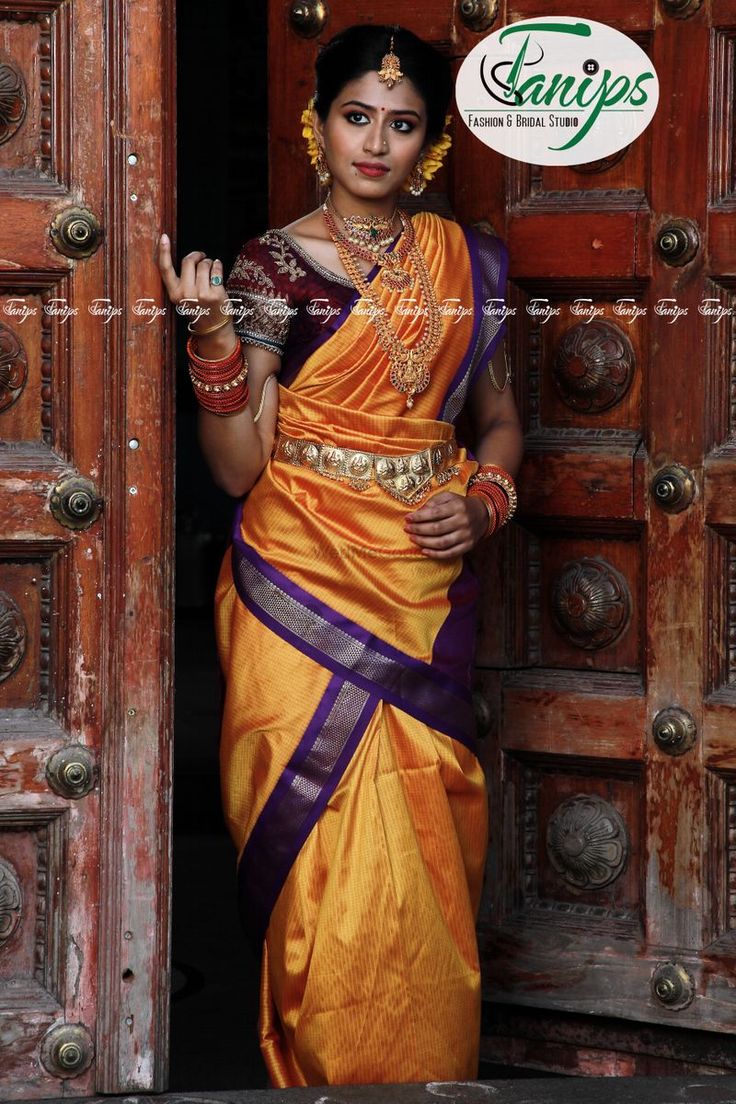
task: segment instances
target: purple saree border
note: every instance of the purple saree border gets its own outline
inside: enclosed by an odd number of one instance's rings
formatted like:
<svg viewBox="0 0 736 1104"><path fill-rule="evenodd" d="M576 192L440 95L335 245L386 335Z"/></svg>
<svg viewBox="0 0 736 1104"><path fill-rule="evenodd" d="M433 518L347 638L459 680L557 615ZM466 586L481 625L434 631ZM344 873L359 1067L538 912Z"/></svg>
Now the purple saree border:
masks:
<svg viewBox="0 0 736 1104"><path fill-rule="evenodd" d="M460 682L441 670L402 651L324 603L265 560L256 549L245 541L241 534L243 502L236 510L232 536L233 545L239 546L250 561L257 568L276 586L313 613L354 638L359 643L370 648L385 658L430 680L461 701L471 702L471 695L468 685Z"/></svg>
<svg viewBox="0 0 736 1104"><path fill-rule="evenodd" d="M340 747L331 743L327 754L309 761L348 681L334 673L298 745L268 798L245 845L238 866L238 891L241 921L256 942L260 944L265 936L271 913L296 858L337 787L364 734L379 701L377 696L361 693L356 702L357 713Z"/></svg>
<svg viewBox="0 0 736 1104"><path fill-rule="evenodd" d="M507 319L504 318L495 334L477 354L477 363L468 382L468 389L472 387L479 373L493 355L507 329ZM496 298L502 297L506 304L506 298L502 293L506 287L508 277L509 259L508 249L505 243L501 238L497 238L499 254L499 272L495 294Z"/></svg>
<svg viewBox="0 0 736 1104"><path fill-rule="evenodd" d="M240 599L258 618L278 635L323 666L342 676L370 693L374 693L430 726L443 732L475 752L475 723L470 689L434 667L400 651L317 599L265 561L239 534L242 506L237 512L232 548L233 576ZM378 681L307 641L293 629L286 627L253 598L245 586L236 561L240 555L257 571L290 600L296 602L314 617L329 624L373 656L389 664L390 679ZM382 662L382 674L386 673L387 664Z"/></svg>
<svg viewBox="0 0 736 1104"><path fill-rule="evenodd" d="M468 561L464 557L462 569L448 589L449 611L435 639L432 656L432 664L452 673L459 682L469 685L472 679L473 652L477 623L477 600L480 588L478 580Z"/></svg>
<svg viewBox="0 0 736 1104"><path fill-rule="evenodd" d="M470 261L473 292L473 322L472 333L464 356L446 391L439 417L443 420L447 420L445 416L448 407L458 387L462 384L472 359L481 323L481 314L477 306L482 300L482 275L478 255L477 243L471 228L462 226Z"/></svg>

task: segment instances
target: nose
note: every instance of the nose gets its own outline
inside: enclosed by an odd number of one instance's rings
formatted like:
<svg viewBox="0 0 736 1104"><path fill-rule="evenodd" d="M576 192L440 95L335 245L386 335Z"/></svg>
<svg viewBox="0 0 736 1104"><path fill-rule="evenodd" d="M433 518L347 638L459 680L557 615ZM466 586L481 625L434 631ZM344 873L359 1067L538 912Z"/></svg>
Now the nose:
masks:
<svg viewBox="0 0 736 1104"><path fill-rule="evenodd" d="M365 128L364 147L365 152L374 155L388 153L388 143L382 127L382 120L376 118L369 126Z"/></svg>

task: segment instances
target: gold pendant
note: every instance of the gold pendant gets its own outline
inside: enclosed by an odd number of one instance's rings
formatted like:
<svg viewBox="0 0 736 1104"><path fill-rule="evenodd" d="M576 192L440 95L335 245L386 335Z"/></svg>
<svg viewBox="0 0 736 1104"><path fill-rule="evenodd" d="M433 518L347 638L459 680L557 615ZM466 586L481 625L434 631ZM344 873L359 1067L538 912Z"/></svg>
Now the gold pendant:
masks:
<svg viewBox="0 0 736 1104"><path fill-rule="evenodd" d="M430 383L430 373L427 367L423 365L415 364L411 351L409 351L407 361L400 363L395 361L391 363L390 379L393 386L401 393L408 393L407 402L407 407L413 407L413 396L424 391Z"/></svg>
<svg viewBox="0 0 736 1104"><path fill-rule="evenodd" d="M382 268L380 277L382 285L391 290L405 290L412 286L413 280L411 274L402 268L398 267L390 267L387 265Z"/></svg>

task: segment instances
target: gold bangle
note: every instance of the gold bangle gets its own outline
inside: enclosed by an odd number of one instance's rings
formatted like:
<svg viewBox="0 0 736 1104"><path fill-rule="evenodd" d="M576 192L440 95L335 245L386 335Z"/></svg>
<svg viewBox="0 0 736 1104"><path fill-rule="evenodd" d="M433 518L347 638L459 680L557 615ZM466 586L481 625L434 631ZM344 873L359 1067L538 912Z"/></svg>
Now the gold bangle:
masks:
<svg viewBox="0 0 736 1104"><path fill-rule="evenodd" d="M475 497L480 497L486 508L488 515L488 525L485 533L484 538L491 536L499 526L499 516L495 506L485 495L478 495Z"/></svg>
<svg viewBox="0 0 736 1104"><path fill-rule="evenodd" d="M253 422L257 423L262 414L264 405L265 398L269 383L274 377L271 373L266 379L263 386L260 400L257 412L253 417Z"/></svg>
<svg viewBox="0 0 736 1104"><path fill-rule="evenodd" d="M203 336L214 332L222 328L231 322L231 318L226 316L225 319L213 326L206 329L197 330L192 328L192 322L188 322L188 331L197 336Z"/></svg>
<svg viewBox="0 0 736 1104"><path fill-rule="evenodd" d="M215 365L231 358L238 347L233 345L233 349L229 353L222 357L218 358L199 358L209 364ZM244 343L242 338L238 337L238 340L241 346L241 351ZM243 358L245 363L247 363L244 356Z"/></svg>
<svg viewBox="0 0 736 1104"><path fill-rule="evenodd" d="M509 511L506 521L510 520L516 512L517 504L517 494L514 482L510 476L496 473L492 474L481 474L477 473L468 481L468 493L473 485L481 484L485 483L498 485L506 495L509 503Z"/></svg>
<svg viewBox="0 0 736 1104"><path fill-rule="evenodd" d="M227 392L236 388L247 381L249 369L246 363L243 369L231 380L218 384L209 384L200 379L190 368L189 373L191 381L195 389L210 393L214 393Z"/></svg>

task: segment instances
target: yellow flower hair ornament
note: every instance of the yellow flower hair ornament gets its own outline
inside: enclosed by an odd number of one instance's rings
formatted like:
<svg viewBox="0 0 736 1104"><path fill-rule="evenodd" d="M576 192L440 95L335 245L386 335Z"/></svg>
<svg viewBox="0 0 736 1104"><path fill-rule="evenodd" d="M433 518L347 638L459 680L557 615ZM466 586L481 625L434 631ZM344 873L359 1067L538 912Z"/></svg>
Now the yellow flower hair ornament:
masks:
<svg viewBox="0 0 736 1104"><path fill-rule="evenodd" d="M453 142L448 130L452 120L452 116L448 114L445 118L445 129L437 140L427 149L420 162L422 179L427 182L433 178L441 167L447 153ZM407 191L411 190L411 177L403 184L403 190Z"/></svg>
<svg viewBox="0 0 736 1104"><path fill-rule="evenodd" d="M323 151L319 145L313 128L314 106L314 95L308 103L301 115L302 135L306 139L308 155L312 165L316 170L319 181L322 186L328 186L331 182L331 174Z"/></svg>
<svg viewBox="0 0 736 1104"><path fill-rule="evenodd" d="M307 150L310 162L314 166L317 164L319 148L313 126L314 97L312 95L301 115L302 135L306 139Z"/></svg>

